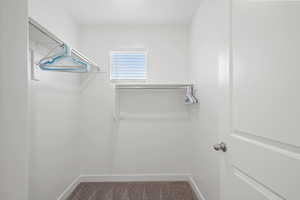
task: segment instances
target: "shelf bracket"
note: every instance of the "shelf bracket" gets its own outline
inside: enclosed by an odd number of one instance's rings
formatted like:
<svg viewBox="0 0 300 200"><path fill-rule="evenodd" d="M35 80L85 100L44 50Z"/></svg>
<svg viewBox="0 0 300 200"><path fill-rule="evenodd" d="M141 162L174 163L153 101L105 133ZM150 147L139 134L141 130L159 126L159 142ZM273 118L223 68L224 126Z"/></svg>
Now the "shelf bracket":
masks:
<svg viewBox="0 0 300 200"><path fill-rule="evenodd" d="M185 103L185 104L189 105L192 104L196 104L198 103L198 99L195 97L194 92L194 86L192 85L186 87Z"/></svg>

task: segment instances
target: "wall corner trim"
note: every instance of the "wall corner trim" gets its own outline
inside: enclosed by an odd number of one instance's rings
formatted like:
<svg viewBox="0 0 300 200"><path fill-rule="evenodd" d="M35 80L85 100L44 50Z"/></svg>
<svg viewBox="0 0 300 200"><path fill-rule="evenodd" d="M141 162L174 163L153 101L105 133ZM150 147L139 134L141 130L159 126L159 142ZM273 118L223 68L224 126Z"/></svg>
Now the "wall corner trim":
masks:
<svg viewBox="0 0 300 200"><path fill-rule="evenodd" d="M196 183L193 177L191 175L189 178L189 182L192 188L196 194L196 196L197 196L199 200L206 200L206 199Z"/></svg>
<svg viewBox="0 0 300 200"><path fill-rule="evenodd" d="M79 175L76 179L75 177L75 181L74 179L73 182L68 186L66 188L62 193L57 199L58 200L66 200L71 194L79 184L80 182L80 177Z"/></svg>

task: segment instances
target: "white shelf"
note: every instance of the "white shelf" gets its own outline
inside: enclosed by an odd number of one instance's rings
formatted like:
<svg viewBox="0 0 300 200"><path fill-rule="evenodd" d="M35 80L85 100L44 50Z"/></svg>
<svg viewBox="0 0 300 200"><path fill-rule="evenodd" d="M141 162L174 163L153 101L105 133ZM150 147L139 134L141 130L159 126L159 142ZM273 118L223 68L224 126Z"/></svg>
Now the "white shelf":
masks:
<svg viewBox="0 0 300 200"><path fill-rule="evenodd" d="M115 119L121 120L119 119L167 119L174 118L174 114L175 113L164 115L160 113L159 115L155 114L137 114L123 113L120 109L120 91L124 89L125 91L129 89L138 90L148 90L148 89L152 91L157 90L167 90L172 89L170 90L176 89L185 90L185 96L184 103L187 104L196 104L199 102L198 101L194 95L194 85L190 83L118 83L114 85L115 91L115 99L114 97L115 103L114 111ZM177 119L185 119L186 117L187 116L181 114L177 114L175 117Z"/></svg>
<svg viewBox="0 0 300 200"><path fill-rule="evenodd" d="M187 83L117 83L119 84L115 84L115 89L185 89L188 87L193 87L193 84Z"/></svg>

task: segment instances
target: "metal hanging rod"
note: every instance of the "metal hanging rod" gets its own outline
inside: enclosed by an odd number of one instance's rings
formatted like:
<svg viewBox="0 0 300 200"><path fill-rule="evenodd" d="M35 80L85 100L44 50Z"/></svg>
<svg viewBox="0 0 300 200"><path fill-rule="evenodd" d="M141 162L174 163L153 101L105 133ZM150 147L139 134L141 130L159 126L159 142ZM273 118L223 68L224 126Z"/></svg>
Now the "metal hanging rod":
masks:
<svg viewBox="0 0 300 200"><path fill-rule="evenodd" d="M186 89L187 87L191 87L194 85L192 84L168 84L170 83L163 84L157 83L159 84L147 83L141 84L137 83L139 84L115 84L115 88L118 89Z"/></svg>
<svg viewBox="0 0 300 200"><path fill-rule="evenodd" d="M48 37L50 39L55 42L59 45L64 45L65 43L60 39L45 28L36 21L33 19L29 17L29 24L36 28L39 31L44 35ZM71 51L72 54L76 57L87 63L94 68L96 72L100 72L100 69L98 65L94 62L89 59L84 55L77 50L72 48Z"/></svg>

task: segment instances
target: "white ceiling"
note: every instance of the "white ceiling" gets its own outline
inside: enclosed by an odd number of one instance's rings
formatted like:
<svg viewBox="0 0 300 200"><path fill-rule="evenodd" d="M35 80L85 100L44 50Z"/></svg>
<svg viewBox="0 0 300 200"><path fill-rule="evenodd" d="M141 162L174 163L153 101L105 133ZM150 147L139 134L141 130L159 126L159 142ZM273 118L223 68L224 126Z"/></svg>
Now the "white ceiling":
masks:
<svg viewBox="0 0 300 200"><path fill-rule="evenodd" d="M64 2L63 6L79 24L184 24L189 23L201 0L61 0L57 2L61 5Z"/></svg>

